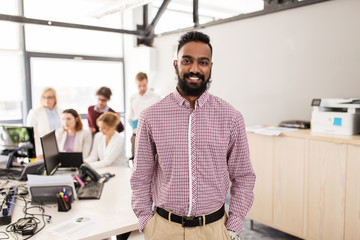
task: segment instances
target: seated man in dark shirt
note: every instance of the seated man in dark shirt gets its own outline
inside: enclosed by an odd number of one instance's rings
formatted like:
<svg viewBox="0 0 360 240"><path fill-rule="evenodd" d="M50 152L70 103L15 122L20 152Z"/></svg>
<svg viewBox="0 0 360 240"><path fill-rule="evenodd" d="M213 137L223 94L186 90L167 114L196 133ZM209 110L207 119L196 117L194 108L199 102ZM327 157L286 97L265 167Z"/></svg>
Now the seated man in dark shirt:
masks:
<svg viewBox="0 0 360 240"><path fill-rule="evenodd" d="M88 121L88 125L90 130L93 134L99 132L99 129L96 123L97 118L104 113L109 111L112 112L116 113L113 109L108 106L107 104L110 100L112 93L110 88L106 87L101 87L96 93L97 98L98 96L98 101L97 105L90 106L88 109L87 119ZM121 133L124 129L123 123L122 125L121 121L118 125L116 130Z"/></svg>

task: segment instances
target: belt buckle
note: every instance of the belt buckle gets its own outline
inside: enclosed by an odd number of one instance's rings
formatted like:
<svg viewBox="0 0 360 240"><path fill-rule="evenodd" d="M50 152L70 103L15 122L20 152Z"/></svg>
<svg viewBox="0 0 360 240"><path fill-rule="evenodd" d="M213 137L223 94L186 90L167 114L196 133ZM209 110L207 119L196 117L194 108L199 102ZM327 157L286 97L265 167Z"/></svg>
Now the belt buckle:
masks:
<svg viewBox="0 0 360 240"><path fill-rule="evenodd" d="M199 225L197 226L202 226L203 224L203 218L201 217L190 217L184 216L180 219L182 219L182 227L196 227L196 225L194 226L186 226L186 221L193 221L197 218L199 222Z"/></svg>

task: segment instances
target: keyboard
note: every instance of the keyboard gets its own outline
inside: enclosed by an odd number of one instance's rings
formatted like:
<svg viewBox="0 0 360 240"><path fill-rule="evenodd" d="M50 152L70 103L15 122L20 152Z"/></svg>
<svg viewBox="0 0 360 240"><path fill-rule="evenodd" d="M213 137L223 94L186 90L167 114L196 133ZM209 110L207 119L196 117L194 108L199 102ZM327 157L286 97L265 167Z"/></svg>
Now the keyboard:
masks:
<svg viewBox="0 0 360 240"><path fill-rule="evenodd" d="M102 192L104 183L96 182L89 182L83 187L78 188L77 190L77 194L79 199L100 199Z"/></svg>

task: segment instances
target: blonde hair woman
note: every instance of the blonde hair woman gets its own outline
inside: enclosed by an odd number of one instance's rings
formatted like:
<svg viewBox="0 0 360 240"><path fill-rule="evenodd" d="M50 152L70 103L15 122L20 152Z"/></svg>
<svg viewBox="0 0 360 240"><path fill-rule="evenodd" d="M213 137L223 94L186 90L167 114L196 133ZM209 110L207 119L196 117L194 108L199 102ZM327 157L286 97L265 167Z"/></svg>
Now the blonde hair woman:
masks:
<svg viewBox="0 0 360 240"><path fill-rule="evenodd" d="M117 126L120 121L120 118L118 114L110 112L106 112L99 117L96 122L99 128L99 132L95 134L93 142L92 150L90 156L83 160L88 163L95 168L104 167L112 165L126 165L126 160L124 150L124 142L123 138L120 133L115 130Z"/></svg>
<svg viewBox="0 0 360 240"><path fill-rule="evenodd" d="M91 130L83 129L83 125L80 116L76 110L72 109L67 109L62 112L61 118L62 120L62 128L56 129L56 135L59 151L72 152L82 152L83 159L84 158L88 157L90 153L92 141L92 135L90 131Z"/></svg>
<svg viewBox="0 0 360 240"><path fill-rule="evenodd" d="M34 129L35 140L36 154L38 158L42 158L42 150L39 138L53 130L55 130L61 127L61 119L60 121L61 110L57 106L57 101L56 92L52 87L48 87L43 90L40 99L41 106L37 108L30 110L27 119L27 125L33 127Z"/></svg>

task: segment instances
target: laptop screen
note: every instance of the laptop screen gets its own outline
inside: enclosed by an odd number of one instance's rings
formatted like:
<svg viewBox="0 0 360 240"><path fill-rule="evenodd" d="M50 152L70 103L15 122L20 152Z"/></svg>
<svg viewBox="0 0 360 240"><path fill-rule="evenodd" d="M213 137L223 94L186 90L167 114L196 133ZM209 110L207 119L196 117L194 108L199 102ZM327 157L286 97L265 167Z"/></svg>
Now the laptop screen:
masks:
<svg viewBox="0 0 360 240"><path fill-rule="evenodd" d="M46 173L47 175L51 175L54 174L57 169L61 164L60 165L60 160L58 156L58 148L55 133L55 131L53 131L49 133L40 138L41 140L42 148L43 152L44 162Z"/></svg>

